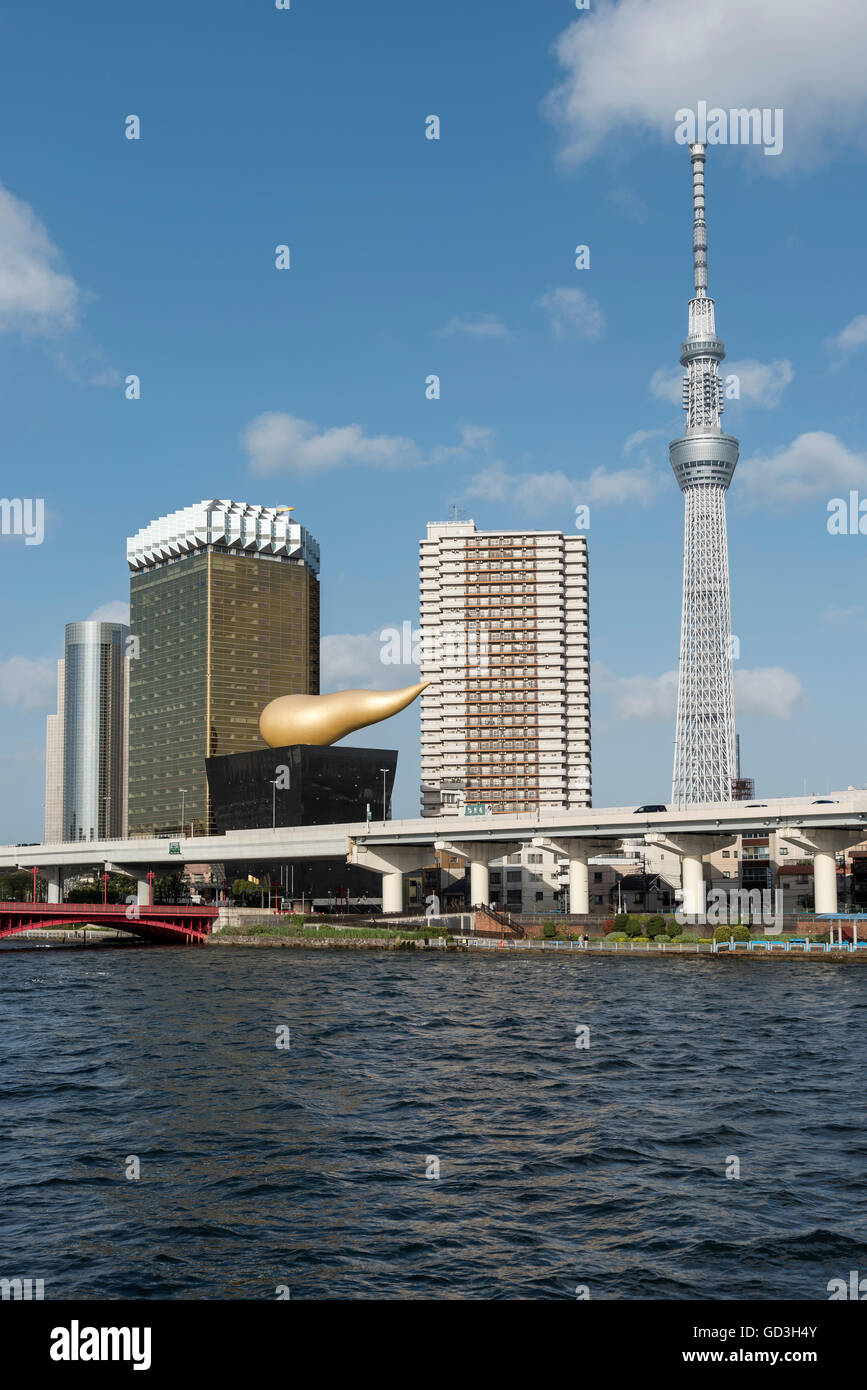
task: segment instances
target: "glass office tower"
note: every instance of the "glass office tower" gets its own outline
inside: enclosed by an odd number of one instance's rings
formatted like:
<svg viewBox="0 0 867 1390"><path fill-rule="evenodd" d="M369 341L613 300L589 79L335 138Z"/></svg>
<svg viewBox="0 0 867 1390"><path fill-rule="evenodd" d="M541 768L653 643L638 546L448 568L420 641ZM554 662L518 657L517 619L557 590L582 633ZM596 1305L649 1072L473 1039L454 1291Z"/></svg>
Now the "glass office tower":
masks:
<svg viewBox="0 0 867 1390"><path fill-rule="evenodd" d="M128 541L131 588L129 834L136 836L178 832L182 819L188 833L203 834L213 829L204 758L262 748L257 722L264 706L278 695L319 692L319 552L317 543L286 508L266 508L233 501L206 501L153 522Z"/></svg>
<svg viewBox="0 0 867 1390"><path fill-rule="evenodd" d="M63 805L62 838L65 842L121 837L125 832L126 773L125 759L128 687L126 649L129 627L120 623L88 621L66 624L63 669L63 705L56 718L62 718L62 791Z"/></svg>

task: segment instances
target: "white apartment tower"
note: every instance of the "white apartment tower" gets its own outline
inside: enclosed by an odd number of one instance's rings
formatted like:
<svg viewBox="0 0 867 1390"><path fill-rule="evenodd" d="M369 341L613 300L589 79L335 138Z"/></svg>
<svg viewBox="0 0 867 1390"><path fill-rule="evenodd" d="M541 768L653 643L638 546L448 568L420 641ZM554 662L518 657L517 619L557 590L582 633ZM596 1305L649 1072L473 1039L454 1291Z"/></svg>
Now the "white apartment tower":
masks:
<svg viewBox="0 0 867 1390"><path fill-rule="evenodd" d="M427 524L427 538L420 543L421 675L432 683L422 696L421 727L422 814L435 816L462 804L485 806L491 812L529 811L541 807L583 808L591 804L588 562L586 537L551 531L478 531L471 520Z"/></svg>

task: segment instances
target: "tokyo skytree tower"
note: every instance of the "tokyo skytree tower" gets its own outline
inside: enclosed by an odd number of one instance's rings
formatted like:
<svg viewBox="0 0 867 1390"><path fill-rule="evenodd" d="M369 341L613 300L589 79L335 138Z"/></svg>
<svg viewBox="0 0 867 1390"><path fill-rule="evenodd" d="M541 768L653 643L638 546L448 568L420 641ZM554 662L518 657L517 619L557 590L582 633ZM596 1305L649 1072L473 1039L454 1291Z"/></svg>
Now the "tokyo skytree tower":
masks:
<svg viewBox="0 0 867 1390"><path fill-rule="evenodd" d="M672 799L675 808L695 803L726 802L732 800L732 779L736 776L730 594L725 499L739 456L739 441L721 431L723 404L719 365L725 357L724 345L715 332L714 302L707 294L707 246L704 179L706 144L690 144L694 198L694 296L689 305L689 329L680 360L685 370L683 393L686 427L683 436L670 444L670 461L684 497L685 515L682 621Z"/></svg>

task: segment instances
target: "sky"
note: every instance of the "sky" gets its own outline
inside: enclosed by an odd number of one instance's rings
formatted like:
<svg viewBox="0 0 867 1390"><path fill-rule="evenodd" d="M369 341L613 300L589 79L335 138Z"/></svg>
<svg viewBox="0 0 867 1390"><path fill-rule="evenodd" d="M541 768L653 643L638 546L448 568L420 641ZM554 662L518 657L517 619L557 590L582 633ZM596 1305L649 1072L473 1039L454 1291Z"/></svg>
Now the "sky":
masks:
<svg viewBox="0 0 867 1390"><path fill-rule="evenodd" d="M665 802L670 794L681 591L683 503L668 462L668 442L681 432L679 354L691 291L691 180L688 150L674 138L679 109L751 107L783 112L783 151L731 142L708 147L709 285L740 399L728 400L723 425L742 445L727 507L742 769L762 797L867 785L864 719L867 534L829 534L829 502L867 499L863 374L867 360L867 299L863 271L867 13L859 0L731 0L722 8L663 0L467 1L345 0L152 0L146 5L5 0L0 26L0 423L5 497L45 502L42 544L0 534L0 840L42 838L45 717L54 707L55 667L67 621L123 616L128 597L125 539L157 516L211 497L290 506L321 544L323 690L410 685L415 668L382 664L383 631L418 619L418 540L457 506L481 528L575 529L577 505L589 506L594 804ZM388 724L388 743L401 751L394 814L418 814L418 711L413 707ZM352 740L381 745L385 725ZM140 378L140 399L127 399L128 377Z"/></svg>

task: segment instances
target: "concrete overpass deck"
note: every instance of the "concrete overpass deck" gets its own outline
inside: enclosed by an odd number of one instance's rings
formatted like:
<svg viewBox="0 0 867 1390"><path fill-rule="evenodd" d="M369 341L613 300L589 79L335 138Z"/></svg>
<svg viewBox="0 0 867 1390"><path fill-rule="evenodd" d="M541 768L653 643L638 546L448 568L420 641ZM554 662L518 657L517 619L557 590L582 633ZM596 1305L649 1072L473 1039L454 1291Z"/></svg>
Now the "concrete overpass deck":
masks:
<svg viewBox="0 0 867 1390"><path fill-rule="evenodd" d="M568 858L575 911L587 911L587 862L617 840L642 838L670 849L681 857L686 910L702 878L702 856L744 833L772 831L814 859L816 912L837 911L835 854L867 838L867 790L847 790L822 797L770 798L763 802L698 805L664 811L636 813L634 807L595 808L573 811L557 809L507 815L470 815L239 831L220 836L155 838L0 846L0 869L38 868L49 878L49 901L57 901L62 873L96 867L128 872L138 879L140 901L147 902L146 868L203 863L341 858L382 873L384 911L401 910L400 890L403 873L418 866L418 851L449 847L469 860L473 901L488 901L488 864L527 842L553 847Z"/></svg>

